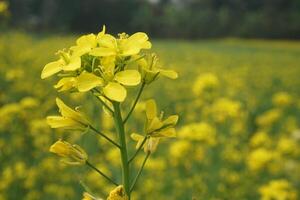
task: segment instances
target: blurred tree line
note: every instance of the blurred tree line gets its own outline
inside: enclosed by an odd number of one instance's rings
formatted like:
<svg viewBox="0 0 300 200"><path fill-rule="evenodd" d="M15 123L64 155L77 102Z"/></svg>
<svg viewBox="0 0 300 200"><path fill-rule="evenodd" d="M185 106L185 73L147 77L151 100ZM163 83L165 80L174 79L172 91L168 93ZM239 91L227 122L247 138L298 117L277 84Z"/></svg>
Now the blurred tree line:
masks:
<svg viewBox="0 0 300 200"><path fill-rule="evenodd" d="M99 31L104 23L107 25L110 31L115 32L125 31L129 33L135 31L147 31L152 37L183 38L188 38L233 37L280 38L300 39L300 0L9 0L9 9L10 13L9 26L15 28L22 28L35 31L92 32Z"/></svg>

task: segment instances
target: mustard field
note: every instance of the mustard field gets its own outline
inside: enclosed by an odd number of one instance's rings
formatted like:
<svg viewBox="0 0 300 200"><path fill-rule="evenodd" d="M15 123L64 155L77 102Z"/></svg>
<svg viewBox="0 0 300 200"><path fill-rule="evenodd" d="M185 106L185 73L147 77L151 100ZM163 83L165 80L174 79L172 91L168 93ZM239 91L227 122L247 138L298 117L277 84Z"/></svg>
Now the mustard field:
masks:
<svg viewBox="0 0 300 200"><path fill-rule="evenodd" d="M128 121L127 132L132 133L143 128L145 104L148 99L155 98L157 106L167 116L175 114L179 115L179 120L176 126L177 137L162 139L155 152L152 153L144 167L144 171L132 193L132 200L295 200L300 199L300 41L279 41L232 39L199 40L198 41L152 40L152 48L157 54L163 68L175 70L178 74L177 80L161 77L151 85L147 85L132 116ZM103 130L112 138L117 138L113 124L113 119L103 111L101 103L89 93L79 93L74 91L69 94L56 91L53 87L58 81L57 76L41 80L41 72L46 64L55 60L57 50L69 47L76 41L77 36L57 35L33 35L17 32L0 33L0 200L74 200L105 199L115 186L110 184L96 172L84 165L67 165L48 149L58 138L81 146L95 166L117 182L121 180L119 151L89 129L83 130L51 129L47 123L46 116L58 114L55 97L63 99L68 106L84 111L97 129ZM138 89L127 87L127 100L121 106L127 112ZM133 163L132 171L137 172L145 156L140 152ZM129 154L134 154L136 143L127 134ZM82 197L85 191L98 197L87 196Z"/></svg>

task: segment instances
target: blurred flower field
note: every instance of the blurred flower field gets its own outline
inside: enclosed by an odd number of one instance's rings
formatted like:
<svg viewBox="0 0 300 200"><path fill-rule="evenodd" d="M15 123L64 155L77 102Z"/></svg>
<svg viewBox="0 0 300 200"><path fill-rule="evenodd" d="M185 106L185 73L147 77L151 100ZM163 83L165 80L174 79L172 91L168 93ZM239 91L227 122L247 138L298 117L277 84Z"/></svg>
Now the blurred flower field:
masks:
<svg viewBox="0 0 300 200"><path fill-rule="evenodd" d="M300 77L300 42L225 39L225 40L181 41L154 41L153 48L158 52L162 63L169 63L164 67L175 69L179 74L179 79L175 82L164 79L150 86L149 90L142 95L145 100L156 96L158 105L168 114L177 113L181 116L177 129L177 138L162 142L145 167L145 173L138 185L137 192L133 193L133 199L224 200L228 199L235 200L300 200ZM45 119L46 115L56 113L55 96L61 96L71 105L75 107L83 101L90 103L82 108L97 125L114 136L114 130L112 126L112 119L103 113L100 104L92 96L75 93L69 97L50 89L57 80L45 81L40 80L40 74L45 64L53 60L55 51L70 45L74 41L75 36L28 35L23 33L9 32L0 35L0 194L0 200L13 200L17 199L32 200L68 200L81 199L86 184L95 193L103 197L112 190L98 174L84 167L72 167L64 165L53 155L49 153L49 146L58 138L66 139L83 147L99 168L117 180L120 162L117 151L104 141L88 132L54 131L49 128ZM144 104L140 103L134 116L130 121L130 130L142 129Z"/></svg>

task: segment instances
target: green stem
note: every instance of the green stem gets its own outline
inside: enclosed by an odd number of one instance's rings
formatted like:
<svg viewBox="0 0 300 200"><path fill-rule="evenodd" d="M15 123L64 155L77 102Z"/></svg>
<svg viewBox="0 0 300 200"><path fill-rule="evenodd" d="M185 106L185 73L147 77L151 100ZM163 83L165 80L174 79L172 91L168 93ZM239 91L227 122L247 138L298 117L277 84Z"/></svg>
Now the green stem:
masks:
<svg viewBox="0 0 300 200"><path fill-rule="evenodd" d="M120 149L122 165L122 181L125 192L128 197L128 200L130 200L130 178L129 171L128 156L127 149L126 138L123 121L122 119L120 107L120 103L116 102L113 102L114 112L114 120L116 128L117 133L119 134L119 138L121 147Z"/></svg>
<svg viewBox="0 0 300 200"><path fill-rule="evenodd" d="M138 154L143 147L145 143L148 138L148 136L144 137L144 138L141 144L138 149L137 149L135 153L130 159L128 162L129 163L131 163Z"/></svg>
<svg viewBox="0 0 300 200"><path fill-rule="evenodd" d="M139 90L135 100L130 110L127 115L123 121L124 125L125 124L131 115L133 111L134 110L137 103L139 99L146 84L147 83L143 82Z"/></svg>
<svg viewBox="0 0 300 200"><path fill-rule="evenodd" d="M95 132L96 133L103 137L107 140L114 145L119 148L121 148L121 146L115 142L103 133L97 130L97 129L90 125L89 128Z"/></svg>
<svg viewBox="0 0 300 200"><path fill-rule="evenodd" d="M119 184L114 181L106 175L101 171L95 167L95 166L90 163L91 162L86 161L87 166L88 166L97 172L109 181L115 185L118 186Z"/></svg>
<svg viewBox="0 0 300 200"><path fill-rule="evenodd" d="M150 154L150 150L146 155L141 167L136 176L130 189L130 192L133 191L134 188L140 176L147 161L151 153Z"/></svg>

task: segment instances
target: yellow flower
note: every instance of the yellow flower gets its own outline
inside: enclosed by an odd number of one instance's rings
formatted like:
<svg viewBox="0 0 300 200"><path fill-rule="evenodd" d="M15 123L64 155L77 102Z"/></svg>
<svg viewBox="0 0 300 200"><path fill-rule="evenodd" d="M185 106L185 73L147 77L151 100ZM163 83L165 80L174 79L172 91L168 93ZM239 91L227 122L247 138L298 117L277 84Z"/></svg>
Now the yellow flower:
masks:
<svg viewBox="0 0 300 200"><path fill-rule="evenodd" d="M257 124L262 127L266 127L270 126L277 121L281 117L282 111L280 109L276 109L274 108L272 109L271 109L265 112L261 115L256 118L256 124Z"/></svg>
<svg viewBox="0 0 300 200"><path fill-rule="evenodd" d="M133 57L133 59L136 59L139 66L142 74L143 80L146 84L150 84L151 83L159 77L159 75L161 75L172 79L176 79L178 76L178 75L175 71L162 69L159 65L157 56L154 54L151 55L145 58L140 59L136 57Z"/></svg>
<svg viewBox="0 0 300 200"><path fill-rule="evenodd" d="M152 153L156 151L160 138L156 138L151 137L147 138L145 144L143 145L144 149L145 154L146 153L148 152ZM145 138L146 137L136 133L132 133L131 136L132 139L137 142L136 149L140 148L140 147L142 144Z"/></svg>
<svg viewBox="0 0 300 200"><path fill-rule="evenodd" d="M127 95L127 91L123 85L128 86L134 86L139 84L141 80L141 76L139 72L136 70L125 70L115 73L117 74L113 74L108 78L104 80L108 82L104 87L103 90L104 95L110 99L116 101L120 102L124 101Z"/></svg>
<svg viewBox="0 0 300 200"><path fill-rule="evenodd" d="M277 106L282 106L282 107L290 105L292 102L292 97L289 93L285 92L279 92L275 94L274 94L272 98L272 103Z"/></svg>
<svg viewBox="0 0 300 200"><path fill-rule="evenodd" d="M42 71L41 76L42 79L44 79L53 75L61 71L74 71L80 68L81 66L81 60L80 56L74 55L76 54L71 54L68 52L63 51L59 51L58 54L60 57L60 59L56 61L48 63L44 68Z"/></svg>
<svg viewBox="0 0 300 200"><path fill-rule="evenodd" d="M250 169L255 171L264 168L268 163L272 161L274 157L274 153L271 151L264 148L258 148L250 152L250 153L247 159L247 164Z"/></svg>
<svg viewBox="0 0 300 200"><path fill-rule="evenodd" d="M219 80L217 76L215 74L211 73L205 73L203 74L202 74L197 78L193 87L193 91L196 95L201 96L204 94L206 94L214 92L219 86Z"/></svg>
<svg viewBox="0 0 300 200"><path fill-rule="evenodd" d="M201 122L199 123L193 123L182 127L178 133L180 138L186 139L194 141L202 142L209 145L214 146L216 143L216 131L214 127L209 124L205 122Z"/></svg>
<svg viewBox="0 0 300 200"><path fill-rule="evenodd" d="M129 37L128 36L124 34L120 34L120 38L117 39L113 36L109 34L104 34L98 37L98 47L95 48L91 50L90 55L95 56L103 57L110 56L120 56L124 57L138 54L142 49L150 49L151 47L151 43L147 40L149 39L146 33L138 32Z"/></svg>
<svg viewBox="0 0 300 200"><path fill-rule="evenodd" d="M107 200L128 200L128 198L125 193L124 189L122 185L118 186L112 190L107 198Z"/></svg>
<svg viewBox="0 0 300 200"><path fill-rule="evenodd" d="M146 101L146 107L145 105L147 122L146 125L146 134L151 136L152 137L176 137L176 132L174 126L177 124L178 120L178 115L172 115L167 118L168 119L162 120L163 116L162 112L158 118L157 113L157 107L155 102L152 98L151 100Z"/></svg>
<svg viewBox="0 0 300 200"><path fill-rule="evenodd" d="M84 150L80 147L77 145L72 145L69 143L65 141L60 140L56 142L51 146L49 151L58 155L64 158L62 161L67 164L76 165L78 165L85 164L88 158L88 156Z"/></svg>
<svg viewBox="0 0 300 200"><path fill-rule="evenodd" d="M264 185L259 188L259 192L261 195L261 200L296 200L297 198L297 193L296 191L287 180L281 179L277 180L273 180L268 183L269 184Z"/></svg>
<svg viewBox="0 0 300 200"><path fill-rule="evenodd" d="M77 77L66 77L61 79L54 87L60 91L65 91L73 88L77 88L79 92L86 92L96 87L101 86L104 84L104 80L100 77L96 76L95 74L84 71Z"/></svg>
<svg viewBox="0 0 300 200"><path fill-rule="evenodd" d="M86 192L85 193L84 191L82 200L103 200L101 198L97 198Z"/></svg>
<svg viewBox="0 0 300 200"><path fill-rule="evenodd" d="M146 113L146 119L147 117L145 132L146 136L143 136L139 134L135 133L131 134L131 138L135 141L137 141L136 149L137 148L138 150L142 144L144 140L146 140L143 147L145 152L154 152L156 149L160 138L169 137L176 137L176 132L174 127L177 123L178 119L178 115L173 115L164 120L161 120L163 116L157 117L157 109L155 101L151 99L151 100L146 101L146 107L145 105Z"/></svg>
<svg viewBox="0 0 300 200"><path fill-rule="evenodd" d="M0 14L6 12L8 8L8 3L4 1L1 1L0 4Z"/></svg>
<svg viewBox="0 0 300 200"><path fill-rule="evenodd" d="M65 105L63 101L58 98L56 98L56 103L58 107L61 114L61 116L48 116L47 118L47 122L50 126L52 128L58 128L77 129L83 130L86 129L89 125L90 123L85 116L81 113L72 109L66 105Z"/></svg>

